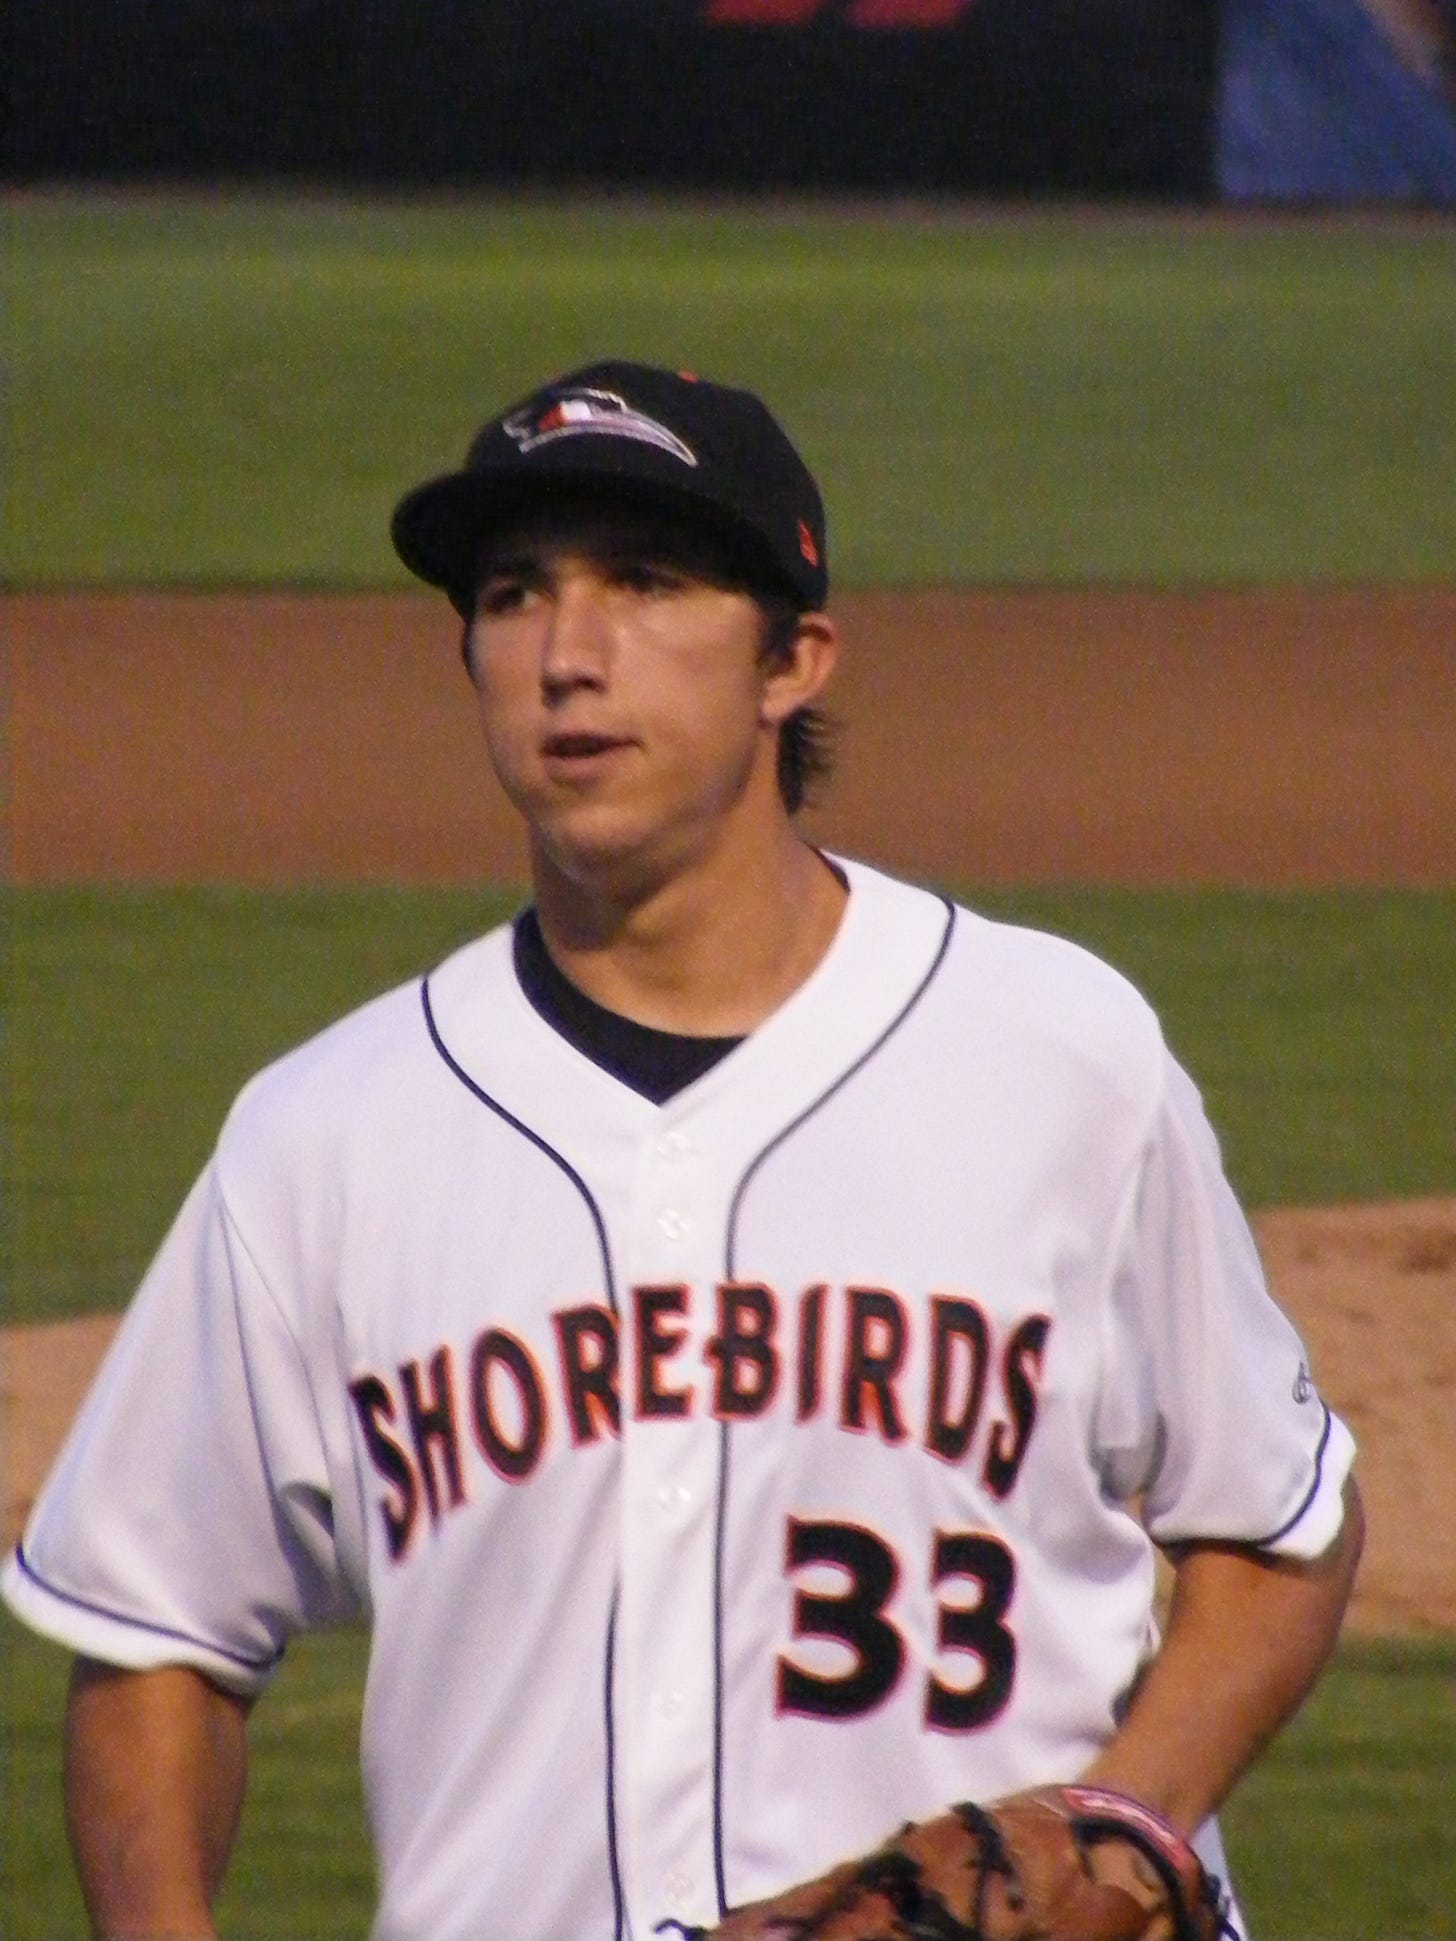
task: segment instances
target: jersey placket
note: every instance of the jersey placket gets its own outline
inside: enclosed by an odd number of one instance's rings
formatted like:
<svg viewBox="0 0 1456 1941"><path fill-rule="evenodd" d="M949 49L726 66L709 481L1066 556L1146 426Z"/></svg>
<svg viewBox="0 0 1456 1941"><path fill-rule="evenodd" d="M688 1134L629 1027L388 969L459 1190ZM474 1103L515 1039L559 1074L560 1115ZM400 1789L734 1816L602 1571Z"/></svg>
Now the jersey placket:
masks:
<svg viewBox="0 0 1456 1941"><path fill-rule="evenodd" d="M721 1222L708 1156L689 1134L665 1124L644 1141L639 1157L622 1306L622 1585L618 1638L621 1825L629 1829L628 1890L637 1928L667 1918L709 1925L716 1917L712 1859L714 1546L719 1435L711 1416L703 1349L711 1328L712 1292L721 1271Z"/></svg>

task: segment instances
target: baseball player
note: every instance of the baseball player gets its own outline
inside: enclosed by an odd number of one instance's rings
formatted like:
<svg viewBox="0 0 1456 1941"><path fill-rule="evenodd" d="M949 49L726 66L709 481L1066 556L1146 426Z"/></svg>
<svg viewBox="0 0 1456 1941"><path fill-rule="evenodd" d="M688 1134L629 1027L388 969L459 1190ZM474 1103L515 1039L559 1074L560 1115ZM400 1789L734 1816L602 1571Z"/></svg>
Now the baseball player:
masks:
<svg viewBox="0 0 1456 1941"><path fill-rule="evenodd" d="M934 1904L895 1829L980 1826L972 1807L1078 1781L1226 1869L1211 1814L1302 1697L1333 1647L1361 1543L1350 1434L1319 1397L1301 1342L1271 1300L1196 1092L1134 989L1071 943L1005 925L804 842L793 815L825 757L820 701L836 660L820 492L778 423L752 394L649 367L611 362L558 379L488 424L461 468L408 494L392 526L402 559L456 606L488 753L529 834L533 898L518 917L285 1057L246 1086L144 1282L2 1580L13 1610L78 1654L68 1710L68 1824L97 1934L207 1936L242 1796L246 1715L298 1630L362 1616L372 1635L361 1754L379 1871L377 1941L646 1941L768 1902L757 1932L780 1934L796 1887L854 1860L891 1914L832 1932L980 1934L981 1913ZM1174 1565L1166 1633L1153 1621L1155 1551ZM1003 1848L981 1844L990 1884L1012 1878Z"/></svg>

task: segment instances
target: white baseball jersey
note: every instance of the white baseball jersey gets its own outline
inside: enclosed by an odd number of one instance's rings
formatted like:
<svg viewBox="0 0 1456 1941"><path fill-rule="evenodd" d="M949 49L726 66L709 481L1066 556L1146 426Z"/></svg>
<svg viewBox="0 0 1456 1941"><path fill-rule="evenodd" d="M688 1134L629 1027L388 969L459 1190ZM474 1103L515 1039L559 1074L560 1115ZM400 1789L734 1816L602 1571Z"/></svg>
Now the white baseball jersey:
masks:
<svg viewBox="0 0 1456 1941"><path fill-rule="evenodd" d="M1076 1774L1103 1743L1152 1644L1153 1538L1253 1540L1307 1558L1337 1531L1352 1440L1313 1389L1301 1344L1271 1300L1196 1095L1136 992L1075 945L989 921L852 863L840 934L811 978L741 1046L661 1107L604 1073L539 1016L520 989L506 927L325 1032L250 1083L145 1281L3 1581L16 1612L76 1649L128 1666L186 1661L242 1693L263 1687L296 1629L359 1611L373 1627L362 1762L382 1881L375 1936L423 1941L635 1941L782 1888L955 1801Z"/></svg>

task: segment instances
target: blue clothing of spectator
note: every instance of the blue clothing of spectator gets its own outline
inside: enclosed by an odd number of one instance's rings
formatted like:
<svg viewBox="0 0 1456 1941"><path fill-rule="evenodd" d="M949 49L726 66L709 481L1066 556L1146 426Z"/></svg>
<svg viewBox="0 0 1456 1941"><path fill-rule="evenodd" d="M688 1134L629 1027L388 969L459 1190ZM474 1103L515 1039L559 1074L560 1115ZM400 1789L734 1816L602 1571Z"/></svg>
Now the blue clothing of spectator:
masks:
<svg viewBox="0 0 1456 1941"><path fill-rule="evenodd" d="M1440 82L1413 71L1359 0L1224 0L1216 117L1216 169L1219 191L1227 201L1398 201L1429 206L1456 204L1456 107Z"/></svg>

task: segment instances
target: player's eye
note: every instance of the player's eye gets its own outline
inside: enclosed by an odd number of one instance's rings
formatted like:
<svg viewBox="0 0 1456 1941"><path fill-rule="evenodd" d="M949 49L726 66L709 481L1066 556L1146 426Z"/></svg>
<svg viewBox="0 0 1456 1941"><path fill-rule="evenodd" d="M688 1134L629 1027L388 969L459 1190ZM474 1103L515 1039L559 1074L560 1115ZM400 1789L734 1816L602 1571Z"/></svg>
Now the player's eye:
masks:
<svg viewBox="0 0 1456 1941"><path fill-rule="evenodd" d="M522 573L501 571L487 574L482 580L477 593L477 612L488 617L501 617L519 610L526 600L529 590L527 579Z"/></svg>
<svg viewBox="0 0 1456 1941"><path fill-rule="evenodd" d="M612 582L628 591L644 595L667 594L681 590L687 579L682 570L659 561L639 558L624 558L613 562L611 572Z"/></svg>

